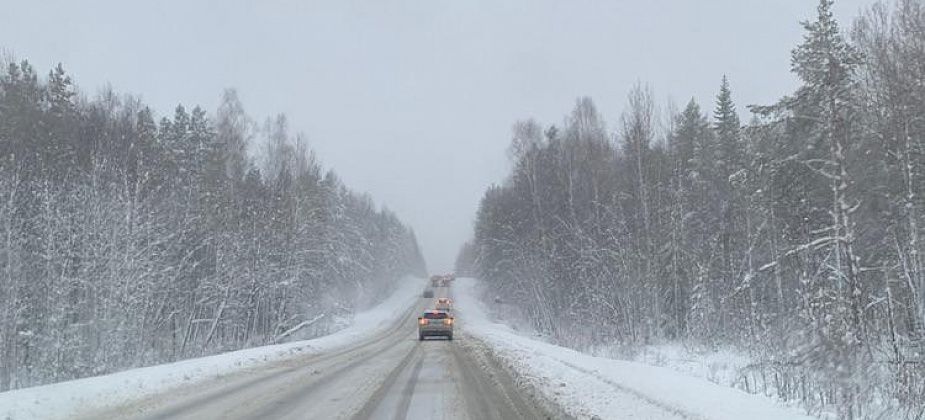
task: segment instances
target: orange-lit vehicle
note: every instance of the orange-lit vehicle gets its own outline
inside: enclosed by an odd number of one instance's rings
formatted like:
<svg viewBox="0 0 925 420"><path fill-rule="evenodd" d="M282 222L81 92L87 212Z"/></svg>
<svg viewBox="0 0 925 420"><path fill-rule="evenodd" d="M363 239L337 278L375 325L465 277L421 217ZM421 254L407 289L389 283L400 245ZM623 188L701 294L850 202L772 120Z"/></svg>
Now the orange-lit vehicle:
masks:
<svg viewBox="0 0 925 420"><path fill-rule="evenodd" d="M441 297L436 300L435 307L436 310L440 310L448 312L452 309L452 300L446 297Z"/></svg>

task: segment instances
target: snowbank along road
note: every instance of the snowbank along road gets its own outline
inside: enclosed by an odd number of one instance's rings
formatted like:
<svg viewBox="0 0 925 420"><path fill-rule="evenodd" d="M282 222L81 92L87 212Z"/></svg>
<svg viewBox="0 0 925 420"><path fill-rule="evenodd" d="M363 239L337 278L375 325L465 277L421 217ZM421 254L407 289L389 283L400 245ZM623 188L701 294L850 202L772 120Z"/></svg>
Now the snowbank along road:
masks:
<svg viewBox="0 0 925 420"><path fill-rule="evenodd" d="M492 318L489 309L478 298L479 281L461 278L450 288L437 288L435 298L421 298L421 282L410 278L379 305L356 315L353 326L317 339L254 348L49 385L0 393L0 419L309 419L540 419L753 420L811 420L810 416L760 395L753 395L663 368L632 362L596 357L541 341ZM451 294L457 323L454 342L438 338L419 341L416 318L426 309L433 309L436 299Z"/></svg>
<svg viewBox="0 0 925 420"><path fill-rule="evenodd" d="M470 337L458 334L454 342L438 338L418 341L416 319L423 310L433 308L434 299L421 298L389 328L345 348L320 354L301 356L242 371L220 378L189 385L113 408L84 414L82 418L174 419L471 419L534 419L551 418L516 387L506 372L491 361L480 347L467 342ZM447 296L449 288L436 288L436 297Z"/></svg>

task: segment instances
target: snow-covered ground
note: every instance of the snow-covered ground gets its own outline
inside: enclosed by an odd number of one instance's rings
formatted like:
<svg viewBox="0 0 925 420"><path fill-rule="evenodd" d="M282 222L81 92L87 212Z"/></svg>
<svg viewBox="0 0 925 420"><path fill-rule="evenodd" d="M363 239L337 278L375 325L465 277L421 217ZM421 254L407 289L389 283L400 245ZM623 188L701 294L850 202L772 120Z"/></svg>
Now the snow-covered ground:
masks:
<svg viewBox="0 0 925 420"><path fill-rule="evenodd" d="M616 345L594 347L583 351L590 354L601 357L636 361L645 364L670 368L687 375L705 379L721 385L742 388L743 384L743 372L756 362L745 353L729 347L709 348L687 346L680 343L665 342L667 343L644 346L628 356L625 349Z"/></svg>
<svg viewBox="0 0 925 420"><path fill-rule="evenodd" d="M743 384L743 371L754 362L748 355L740 351L730 348L705 349L699 348L689 348L681 344L665 344L646 346L634 356L633 360L646 364L666 367L688 375L706 379L717 384L741 388ZM606 357L606 353L598 355Z"/></svg>
<svg viewBox="0 0 925 420"><path fill-rule="evenodd" d="M384 330L402 316L419 297L425 283L420 279L408 278L403 280L391 296L375 307L357 314L351 326L333 334L315 339L248 349L161 365L129 370L117 373L0 393L0 419L6 420L63 418L82 410L115 405L160 393L177 386L215 378L266 363L292 357L326 352L349 346Z"/></svg>
<svg viewBox="0 0 925 420"><path fill-rule="evenodd" d="M647 419L776 420L783 419L808 420L812 418L798 409L780 406L768 398L717 384L667 368L632 362L592 356L562 347L542 342L519 334L509 327L491 320L486 309L477 297L477 279L459 279L454 284L456 304L459 309L460 327L466 333L483 341L501 361L509 366L519 378L576 418L625 419Z"/></svg>

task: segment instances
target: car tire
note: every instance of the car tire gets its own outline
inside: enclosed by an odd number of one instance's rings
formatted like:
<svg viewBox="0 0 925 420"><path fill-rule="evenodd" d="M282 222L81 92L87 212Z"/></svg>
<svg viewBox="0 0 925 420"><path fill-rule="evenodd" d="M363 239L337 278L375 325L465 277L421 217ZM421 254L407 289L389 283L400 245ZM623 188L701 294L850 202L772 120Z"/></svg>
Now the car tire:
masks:
<svg viewBox="0 0 925 420"><path fill-rule="evenodd" d="M423 334L420 334L419 337L419 341L423 341L425 337Z"/></svg>
<svg viewBox="0 0 925 420"><path fill-rule="evenodd" d="M447 336L447 339L451 341L453 340L453 335L451 334Z"/></svg>

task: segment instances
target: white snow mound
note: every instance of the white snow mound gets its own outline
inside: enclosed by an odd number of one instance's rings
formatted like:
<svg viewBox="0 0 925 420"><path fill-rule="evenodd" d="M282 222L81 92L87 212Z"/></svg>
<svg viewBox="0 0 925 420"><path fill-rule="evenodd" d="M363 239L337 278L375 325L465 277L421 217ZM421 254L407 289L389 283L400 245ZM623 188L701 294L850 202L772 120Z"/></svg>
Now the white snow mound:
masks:
<svg viewBox="0 0 925 420"><path fill-rule="evenodd" d="M454 294L459 311L460 329L485 343L498 358L512 369L518 378L525 381L540 392L543 397L558 405L569 415L586 419L645 419L778 420L782 419L805 420L814 419L799 410L779 405L769 398L720 385L666 368L626 361L591 356L574 350L539 341L519 334L507 326L492 321L477 295L477 279L461 278L454 283Z"/></svg>
<svg viewBox="0 0 925 420"><path fill-rule="evenodd" d="M164 392L175 386L211 379L262 364L292 357L326 352L345 347L376 334L391 325L409 309L419 297L424 285L423 280L409 277L401 281L397 289L384 301L371 309L356 314L351 326L330 335L314 339L247 349L160 365L128 370L116 373L0 393L0 419L9 420L67 418L80 411L118 405Z"/></svg>

